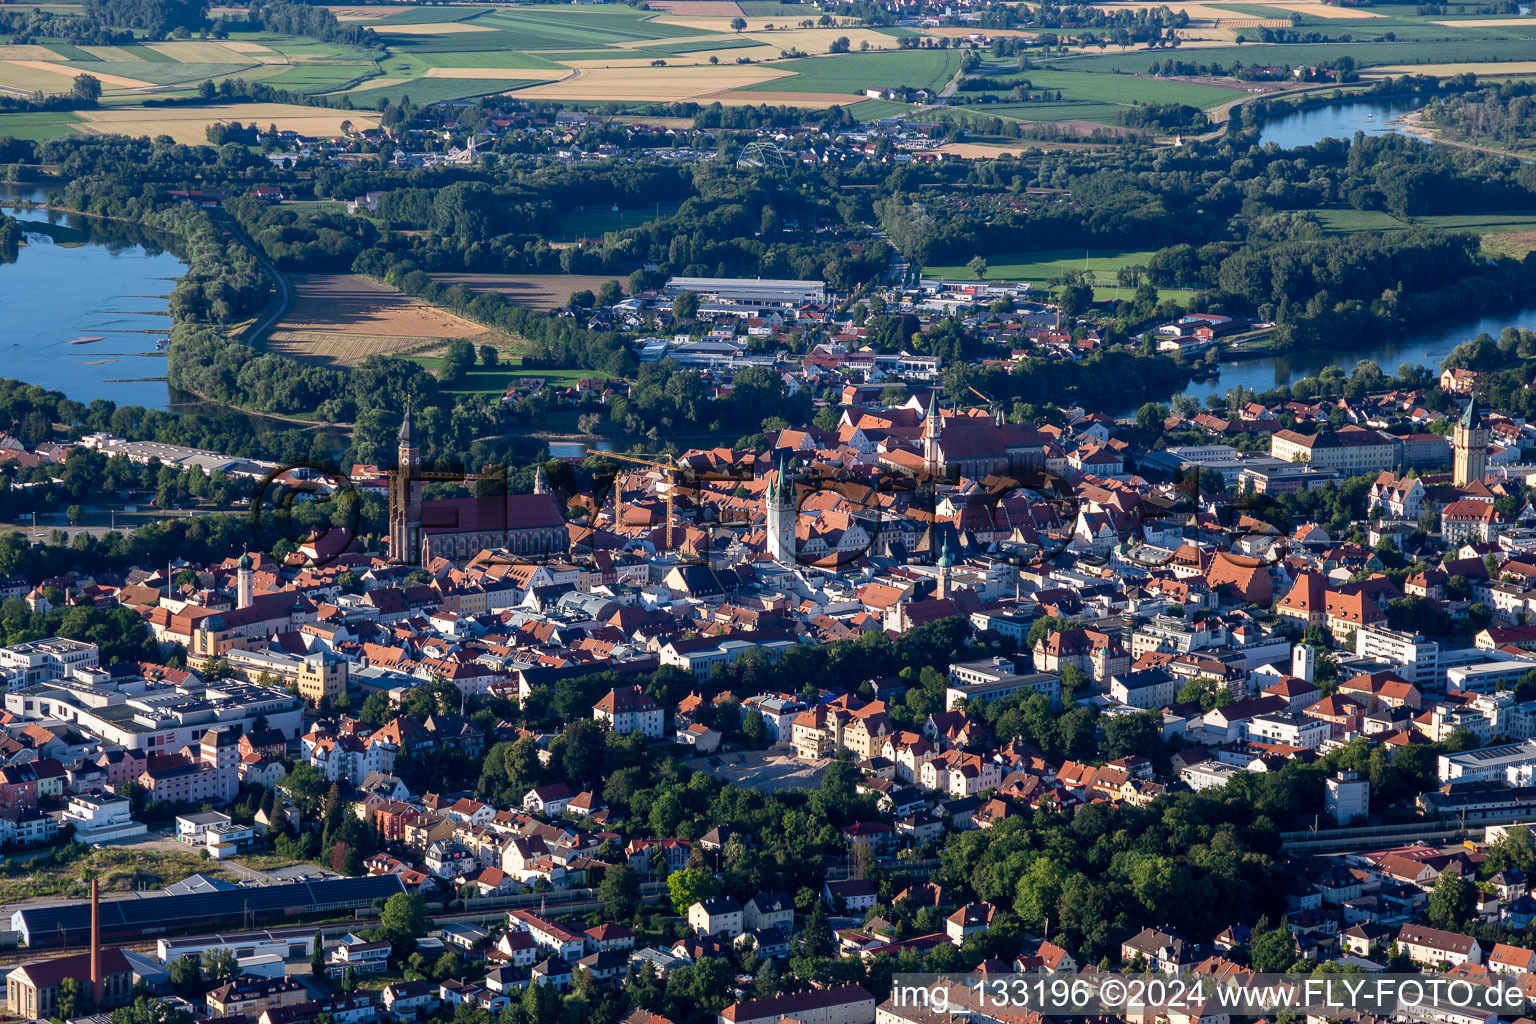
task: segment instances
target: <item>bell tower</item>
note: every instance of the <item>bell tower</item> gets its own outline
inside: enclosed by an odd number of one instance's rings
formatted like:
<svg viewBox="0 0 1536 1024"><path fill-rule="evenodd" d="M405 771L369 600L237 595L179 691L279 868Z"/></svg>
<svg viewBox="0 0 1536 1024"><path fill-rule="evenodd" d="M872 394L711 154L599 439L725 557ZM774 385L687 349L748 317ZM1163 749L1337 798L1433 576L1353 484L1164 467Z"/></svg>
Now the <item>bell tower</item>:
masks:
<svg viewBox="0 0 1536 1024"><path fill-rule="evenodd" d="M790 478L787 463L781 460L775 471L775 477L769 485L766 498L766 512L767 544L770 557L777 561L792 561L795 556L795 538L796 498L794 486Z"/></svg>
<svg viewBox="0 0 1536 1024"><path fill-rule="evenodd" d="M391 480L389 520L390 524L389 555L395 563L414 563L420 554L421 506L415 494L414 483L421 465L420 449L415 437L411 406L408 402L398 436L396 471Z"/></svg>

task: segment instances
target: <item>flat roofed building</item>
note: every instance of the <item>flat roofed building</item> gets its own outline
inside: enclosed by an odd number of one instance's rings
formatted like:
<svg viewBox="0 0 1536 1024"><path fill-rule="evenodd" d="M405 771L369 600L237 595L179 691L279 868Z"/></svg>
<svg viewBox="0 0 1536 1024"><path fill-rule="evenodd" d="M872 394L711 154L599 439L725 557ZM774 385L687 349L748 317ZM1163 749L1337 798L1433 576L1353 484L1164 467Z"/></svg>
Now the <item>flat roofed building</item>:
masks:
<svg viewBox="0 0 1536 1024"><path fill-rule="evenodd" d="M696 294L701 301L749 306L778 307L793 307L809 303L822 302L825 298L824 282L809 280L713 278L705 277L673 277L665 284L664 295L673 296L686 292Z"/></svg>
<svg viewBox="0 0 1536 1024"><path fill-rule="evenodd" d="M1060 677L1052 673L1032 673L1026 674L998 673L994 678L965 683L951 682L945 689L946 710L954 710L961 701L987 702L1004 698L1021 692L1042 694L1054 705L1060 701Z"/></svg>

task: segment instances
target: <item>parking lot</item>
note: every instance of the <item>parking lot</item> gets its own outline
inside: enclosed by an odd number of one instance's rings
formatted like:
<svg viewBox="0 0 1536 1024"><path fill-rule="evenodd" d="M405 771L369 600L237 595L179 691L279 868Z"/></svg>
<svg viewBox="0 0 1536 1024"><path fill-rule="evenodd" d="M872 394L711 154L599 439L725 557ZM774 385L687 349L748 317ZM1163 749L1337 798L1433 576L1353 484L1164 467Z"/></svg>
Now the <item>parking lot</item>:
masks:
<svg viewBox="0 0 1536 1024"><path fill-rule="evenodd" d="M796 759L787 748L764 751L751 751L716 755L691 759L686 763L691 767L743 787L763 792L813 788L818 786L829 760L804 761Z"/></svg>

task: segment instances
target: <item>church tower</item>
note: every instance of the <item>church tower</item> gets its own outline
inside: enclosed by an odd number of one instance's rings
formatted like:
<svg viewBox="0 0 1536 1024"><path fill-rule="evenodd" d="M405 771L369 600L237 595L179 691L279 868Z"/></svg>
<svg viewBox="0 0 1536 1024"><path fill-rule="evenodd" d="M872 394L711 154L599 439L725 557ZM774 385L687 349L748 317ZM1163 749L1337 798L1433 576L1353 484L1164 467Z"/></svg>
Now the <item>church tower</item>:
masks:
<svg viewBox="0 0 1536 1024"><path fill-rule="evenodd" d="M795 488L790 478L787 462L781 461L776 470L776 476L769 486L766 498L766 520L768 553L776 561L786 562L794 560L796 543L795 536L796 502Z"/></svg>
<svg viewBox="0 0 1536 1024"><path fill-rule="evenodd" d="M253 602L253 562L248 552L243 552L237 562L237 590L236 605L237 609L243 609L251 606Z"/></svg>
<svg viewBox="0 0 1536 1024"><path fill-rule="evenodd" d="M942 431L942 417L938 403L938 393L937 388L931 396L923 427L923 454L926 470L930 480L938 480L942 471L942 466L940 446Z"/></svg>
<svg viewBox="0 0 1536 1024"><path fill-rule="evenodd" d="M1453 431L1454 470L1453 485L1463 487L1482 480L1486 470L1487 449L1490 441L1490 433L1473 396Z"/></svg>
<svg viewBox="0 0 1536 1024"><path fill-rule="evenodd" d="M934 596L938 599L945 599L951 596L950 591L950 575L954 562L946 540L941 550L941 554L936 563L937 573L937 582Z"/></svg>
<svg viewBox="0 0 1536 1024"><path fill-rule="evenodd" d="M421 514L420 501L415 497L414 482L421 465L420 450L415 438L411 407L408 403L398 436L397 468L390 485L390 524L389 553L392 560L401 564L414 564L419 557L420 548Z"/></svg>

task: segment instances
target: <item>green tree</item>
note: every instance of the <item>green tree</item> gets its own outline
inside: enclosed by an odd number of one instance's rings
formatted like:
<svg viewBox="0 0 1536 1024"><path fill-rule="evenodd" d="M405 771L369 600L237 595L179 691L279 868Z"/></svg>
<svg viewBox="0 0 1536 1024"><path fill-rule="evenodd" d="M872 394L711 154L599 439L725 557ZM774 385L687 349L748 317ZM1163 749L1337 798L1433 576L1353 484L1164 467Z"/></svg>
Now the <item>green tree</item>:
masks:
<svg viewBox="0 0 1536 1024"><path fill-rule="evenodd" d="M439 382L445 386L453 386L461 383L465 375L475 364L475 349L472 343L464 339L455 339L450 343L441 363L439 375Z"/></svg>
<svg viewBox="0 0 1536 1024"><path fill-rule="evenodd" d="M226 947L221 947L204 952L202 959L202 973L211 985L219 985L231 980L241 973L234 951Z"/></svg>
<svg viewBox="0 0 1536 1024"><path fill-rule="evenodd" d="M667 876L667 885L673 907L680 914L686 915L689 907L697 902L712 898L719 894L719 885L711 872L703 868L688 868L684 870L673 872Z"/></svg>
<svg viewBox="0 0 1536 1024"><path fill-rule="evenodd" d="M89 993L83 980L72 977L65 977L60 982L56 999L55 1016L65 1020L83 1016L89 1007Z"/></svg>
<svg viewBox="0 0 1536 1024"><path fill-rule="evenodd" d="M622 297L622 291L619 282L613 278L603 282L596 291L595 301L597 306L606 307L616 304Z"/></svg>
<svg viewBox="0 0 1536 1024"><path fill-rule="evenodd" d="M640 906L640 881L636 872L627 865L619 864L606 869L599 887L599 897L608 919L615 921L627 921L633 919Z"/></svg>
<svg viewBox="0 0 1536 1024"><path fill-rule="evenodd" d="M194 1019L192 1014L146 995L138 995L130 1005L113 1010L111 1016L111 1024L192 1024Z"/></svg>
<svg viewBox="0 0 1536 1024"><path fill-rule="evenodd" d="M673 317L680 322L691 322L697 315L699 307L699 298L694 292L679 292L674 299L672 307Z"/></svg>
<svg viewBox="0 0 1536 1024"><path fill-rule="evenodd" d="M1261 973L1277 973L1285 971L1296 961L1295 940L1285 923L1269 928L1269 922L1265 920L1256 925L1250 944L1250 963L1254 970Z"/></svg>
<svg viewBox="0 0 1536 1024"><path fill-rule="evenodd" d="M398 893L389 897L380 915L379 928L383 938L396 944L405 939L414 942L415 938L425 934L428 922L427 906L425 898L418 894Z"/></svg>
<svg viewBox="0 0 1536 1024"><path fill-rule="evenodd" d="M1179 692L1176 699L1180 703L1198 703L1203 711L1208 711L1231 704L1234 699L1231 692L1227 687L1208 677L1197 677L1189 681Z"/></svg>
<svg viewBox="0 0 1536 1024"><path fill-rule="evenodd" d="M1453 870L1442 870L1431 892L1426 910L1427 919L1436 927L1459 932L1465 928L1475 907L1476 887Z"/></svg>
<svg viewBox="0 0 1536 1024"><path fill-rule="evenodd" d="M739 33L746 29L748 24L743 17L738 16L731 19L730 26L735 32Z"/></svg>
<svg viewBox="0 0 1536 1024"><path fill-rule="evenodd" d="M977 254L972 257L967 263L967 268L971 271L978 281L985 280L988 269L988 262L984 256Z"/></svg>
<svg viewBox="0 0 1536 1024"><path fill-rule="evenodd" d="M495 346L488 344L482 344L479 349L479 353L481 365L487 368L493 368L497 366L499 362L499 351Z"/></svg>
<svg viewBox="0 0 1536 1024"><path fill-rule="evenodd" d="M317 931L314 936L312 943L311 958L311 976L317 978L323 978L326 974L325 958L321 933Z"/></svg>
<svg viewBox="0 0 1536 1024"><path fill-rule="evenodd" d="M102 92L101 80L92 75L83 73L76 76L73 80L71 90L71 97L83 104L93 105L98 102Z"/></svg>

